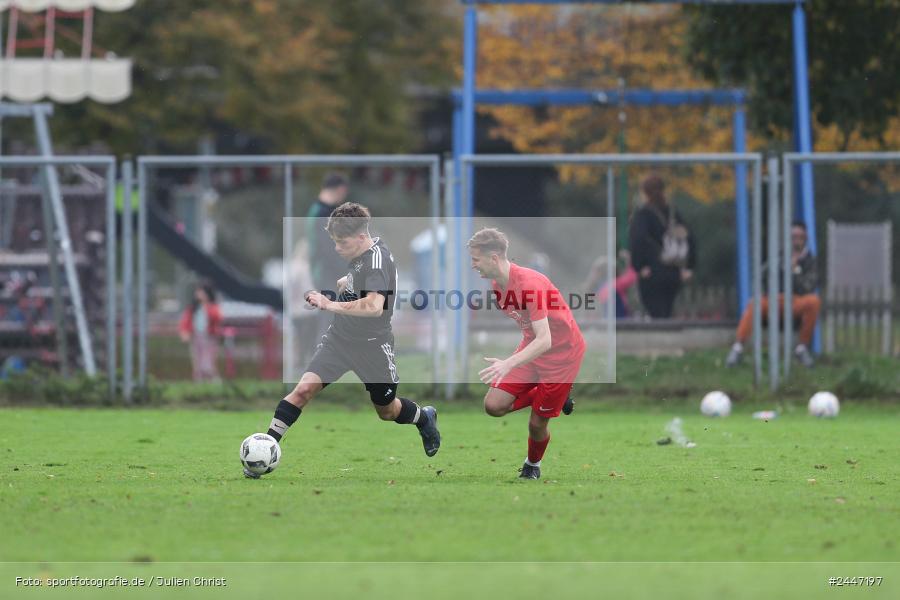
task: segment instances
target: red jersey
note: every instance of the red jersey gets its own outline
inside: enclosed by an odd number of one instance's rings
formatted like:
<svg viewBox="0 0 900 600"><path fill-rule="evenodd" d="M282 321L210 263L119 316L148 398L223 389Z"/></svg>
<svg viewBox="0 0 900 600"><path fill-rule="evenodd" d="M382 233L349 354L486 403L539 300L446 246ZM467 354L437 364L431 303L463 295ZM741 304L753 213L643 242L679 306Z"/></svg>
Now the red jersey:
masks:
<svg viewBox="0 0 900 600"><path fill-rule="evenodd" d="M509 279L505 289L500 288L496 281L491 280L494 293L499 305L509 317L516 321L523 333L523 339L517 351L535 339L535 334L530 323L548 318L551 336L551 348L533 361L536 365L547 364L559 364L581 356L585 349L585 342L581 332L563 295L546 276L534 270L510 263Z"/></svg>

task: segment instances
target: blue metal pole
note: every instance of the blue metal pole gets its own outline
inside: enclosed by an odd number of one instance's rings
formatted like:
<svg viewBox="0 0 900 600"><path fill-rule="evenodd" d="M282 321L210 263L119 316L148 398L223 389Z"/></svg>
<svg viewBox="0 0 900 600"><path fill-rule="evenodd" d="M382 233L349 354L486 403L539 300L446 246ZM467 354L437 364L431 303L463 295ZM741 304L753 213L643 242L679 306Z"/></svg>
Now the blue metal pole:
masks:
<svg viewBox="0 0 900 600"><path fill-rule="evenodd" d="M465 155L475 154L475 94L477 63L477 7L470 5L466 7L464 19L463 78L462 117L462 136L461 153ZM462 257L463 239L468 229L464 217L472 217L474 202L474 180L472 167L467 166L464 174L460 169L457 173L464 182L465 187L466 207L460 201L454 214L458 217L458 225L456 229L456 246L461 256L457 263L455 287L461 291L465 289L463 281ZM467 345L467 316L462 308L456 315L456 346L461 354L459 364L463 366L461 382L465 385L465 378Z"/></svg>
<svg viewBox="0 0 900 600"><path fill-rule="evenodd" d="M477 9L472 6L467 6L465 11L464 20L463 74L462 108L463 114L463 131L462 150L464 154L472 154L474 149L475 92L477 63L476 59L477 51Z"/></svg>
<svg viewBox="0 0 900 600"><path fill-rule="evenodd" d="M805 13L802 1L797 1L792 15L793 37L795 125L795 147L798 152L813 152L812 139L810 100ZM813 176L812 164L802 162L799 166L799 193L795 213L806 223L808 234L808 244L810 251L817 256L817 243ZM821 344L818 324L813 342L813 351L817 353L821 350Z"/></svg>
<svg viewBox="0 0 900 600"><path fill-rule="evenodd" d="M475 154L475 93L477 66L477 9L471 5L466 8L464 27L464 59L462 121L463 135L462 154ZM460 207L466 211L462 212L458 216L471 215L474 199L470 189L473 184L472 172L467 173L469 189L467 191L469 207Z"/></svg>
<svg viewBox="0 0 900 600"><path fill-rule="evenodd" d="M462 171L462 166L460 158L463 154L465 134L463 124L463 114L462 103L455 105L453 115L453 172L446 175L452 179L452 197L446 200L450 205L448 213L451 217L448 221L448 249L452 247L457 255L453 263L453 268L449 278L450 289L459 289L462 281L461 224L462 204L462 191L461 187ZM457 378L456 367L458 359L457 350L461 345L462 331L462 320L459 312L447 311L448 319L452 324L452 330L448 333L452 336L453 344L448 353L452 357L449 361L448 383L449 395L453 396L455 392L455 383ZM445 284L449 281L444 279Z"/></svg>
<svg viewBox="0 0 900 600"><path fill-rule="evenodd" d="M475 90L475 103L484 105L567 106L602 105L615 107L623 104L633 106L680 106L684 105L729 106L744 103L745 92L740 89L686 90L620 89L605 90L595 89L565 88L567 89L519 89L513 90L479 89ZM455 90L451 94L454 100L461 99L461 91Z"/></svg>
<svg viewBox="0 0 900 600"><path fill-rule="evenodd" d="M448 198L448 202L452 200L453 208L452 215L457 216L460 214L459 208L460 196L460 191L459 182L461 171L460 157L463 155L463 139L464 135L462 110L461 103L456 103L454 107L452 122L452 129L453 133L452 142L453 166L454 169L453 176L454 181L452 198Z"/></svg>
<svg viewBox="0 0 900 600"><path fill-rule="evenodd" d="M796 3L793 13L794 83L795 125L795 149L799 152L813 152L812 141L810 100L805 14L801 1ZM817 254L812 164L808 163L800 163L800 191L796 214L802 217L809 231L809 246L812 253Z"/></svg>
<svg viewBox="0 0 900 600"><path fill-rule="evenodd" d="M742 314L750 298L750 263L747 185L747 165L743 163L738 163L735 168L736 201L735 205L737 238L737 256L738 276L737 280L738 302L738 315ZM746 115L743 106L735 110L733 118L734 152L743 153L746 149Z"/></svg>

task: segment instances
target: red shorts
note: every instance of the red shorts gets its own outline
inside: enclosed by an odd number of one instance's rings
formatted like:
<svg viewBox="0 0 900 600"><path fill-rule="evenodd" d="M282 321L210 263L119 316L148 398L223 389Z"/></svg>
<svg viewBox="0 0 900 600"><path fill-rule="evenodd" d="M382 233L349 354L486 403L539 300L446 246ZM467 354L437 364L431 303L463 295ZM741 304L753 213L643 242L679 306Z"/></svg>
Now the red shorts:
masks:
<svg viewBox="0 0 900 600"><path fill-rule="evenodd" d="M576 379L583 359L583 352L564 365L550 367L529 363L516 367L499 382L490 386L502 390L516 397L538 388L533 394L532 405L532 412L546 418L558 417Z"/></svg>

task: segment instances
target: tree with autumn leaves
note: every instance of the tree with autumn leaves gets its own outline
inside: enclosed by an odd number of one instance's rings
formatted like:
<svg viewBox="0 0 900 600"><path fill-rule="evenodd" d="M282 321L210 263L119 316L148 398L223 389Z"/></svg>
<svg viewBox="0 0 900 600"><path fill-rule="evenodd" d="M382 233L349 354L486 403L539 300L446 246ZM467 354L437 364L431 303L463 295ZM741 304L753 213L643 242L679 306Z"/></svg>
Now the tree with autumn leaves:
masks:
<svg viewBox="0 0 900 600"><path fill-rule="evenodd" d="M572 88L616 90L622 81L626 87L661 90L710 88L709 84L689 67L684 56L684 40L689 24L677 6L574 7L563 8L544 6L499 7L486 10L480 31L478 86L503 89L522 88ZM619 106L597 105L592 106L539 108L508 106L480 108L497 120L492 134L508 139L520 152L575 153L619 153L619 137L629 152L730 151L732 144L732 110L727 107L672 107L624 108L625 121L619 119ZM721 195L734 186L728 177L683 178L688 192L697 197L706 196L713 184ZM564 168L561 176L592 179L598 176L598 169ZM750 145L760 144L751 137Z"/></svg>
<svg viewBox="0 0 900 600"><path fill-rule="evenodd" d="M687 6L632 3L620 6L498 6L480 9L478 88L549 88L618 89L621 82L628 88L671 89L745 88L750 95L748 149L752 151L790 150L793 122L792 87L791 6ZM900 0L811 0L807 3L814 144L817 151L897 149L900 145ZM578 107L478 107L497 122L490 134L510 140L517 152L582 153L651 152L729 152L733 149L731 107L624 108L624 121L619 119L619 106L598 105ZM890 198L900 187L897 171L877 171L868 165L816 170L823 185L816 198L823 215L848 220L892 218ZM705 281L726 281L733 270L733 236L727 224L733 220L733 208L726 202L707 207L688 202L679 205L704 230L702 276ZM734 178L730 168L666 169L671 195L707 203L734 198ZM559 168L562 183L548 190L559 199L553 213L580 209L603 215L604 187L598 185L603 169L580 167ZM643 169L632 169L628 173L632 191ZM873 202L847 202L848 198L877 200Z"/></svg>
<svg viewBox="0 0 900 600"><path fill-rule="evenodd" d="M790 149L793 112L789 6L652 6L633 3L626 6L508 6L483 9L479 37L479 88L558 88L617 89L622 80L627 88L670 89L701 89L713 86L743 87L749 90L751 131L746 144L750 150ZM808 3L815 150L900 148L900 0L852 0L842 3L814 0ZM727 107L625 107L625 122L619 120L618 107L597 105L581 107L480 107L497 121L491 134L510 140L519 152L619 152L621 136L629 152L671 152L732 151L732 109ZM713 199L732 195L730 179L709 176L679 178L681 189L696 198ZM563 177L589 177L585 169L562 170Z"/></svg>
<svg viewBox="0 0 900 600"><path fill-rule="evenodd" d="M103 139L116 153L195 151L197 138L211 135L260 138L267 152L390 152L415 150L418 144L416 88L447 92L459 77L462 4L453 1L353 0L155 0L138 2L129 11L97 15L95 45L135 59L133 97L111 107L91 102L57 106L54 136L75 146ZM788 148L790 135L790 7L653 5L636 2L622 5L498 6L480 8L479 88L618 88L620 78L628 88L686 89L716 86L746 88L751 92L749 149ZM900 142L898 72L900 61L900 0L807 1L816 149L896 148ZM618 152L620 135L631 152L731 150L731 111L728 107L627 108L624 128L615 107L599 106L562 108L480 107L497 121L492 135L505 137L521 152Z"/></svg>
<svg viewBox="0 0 900 600"><path fill-rule="evenodd" d="M106 105L89 102L59 106L53 123L54 135L64 143L82 146L101 139L117 153L196 152L198 138L214 135L224 140L235 139L232 148L249 148L241 139L259 139L254 151L294 153L369 153L408 150L417 144L416 98L408 92L415 86L451 87L459 16L441 0L340 0L142 0L125 12L100 14L96 20L95 45L134 59L133 96L120 104Z"/></svg>
<svg viewBox="0 0 900 600"><path fill-rule="evenodd" d="M900 0L807 0L804 5L806 13L812 112L814 120L816 151L871 150L900 147ZM720 85L746 85L751 91L751 121L755 129L777 139L791 131L793 118L791 5L708 6L685 6L683 10L689 24L685 45L689 64L706 79Z"/></svg>

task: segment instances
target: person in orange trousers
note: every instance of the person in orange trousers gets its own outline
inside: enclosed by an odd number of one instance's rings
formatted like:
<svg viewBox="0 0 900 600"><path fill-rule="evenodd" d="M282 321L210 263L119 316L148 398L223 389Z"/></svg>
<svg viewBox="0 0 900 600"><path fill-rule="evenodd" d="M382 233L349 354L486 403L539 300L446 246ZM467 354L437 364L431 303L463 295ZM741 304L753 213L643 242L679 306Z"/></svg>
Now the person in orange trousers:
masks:
<svg viewBox="0 0 900 600"><path fill-rule="evenodd" d="M816 260L807 247L808 234L804 223L797 221L792 224L791 233L791 254L793 295L792 300L792 311L794 316L799 318L800 326L795 354L800 362L807 367L813 367L814 361L809 348L822 303L816 291L818 281ZM747 305L737 328L736 339L726 359L726 366L733 367L739 363L743 354L743 345L750 338L752 327L753 301ZM768 296L762 296L760 303L761 310L764 320L768 314L769 306ZM778 293L778 313L783 316L784 302L783 294ZM779 281L783 281L783 277L779 274Z"/></svg>

